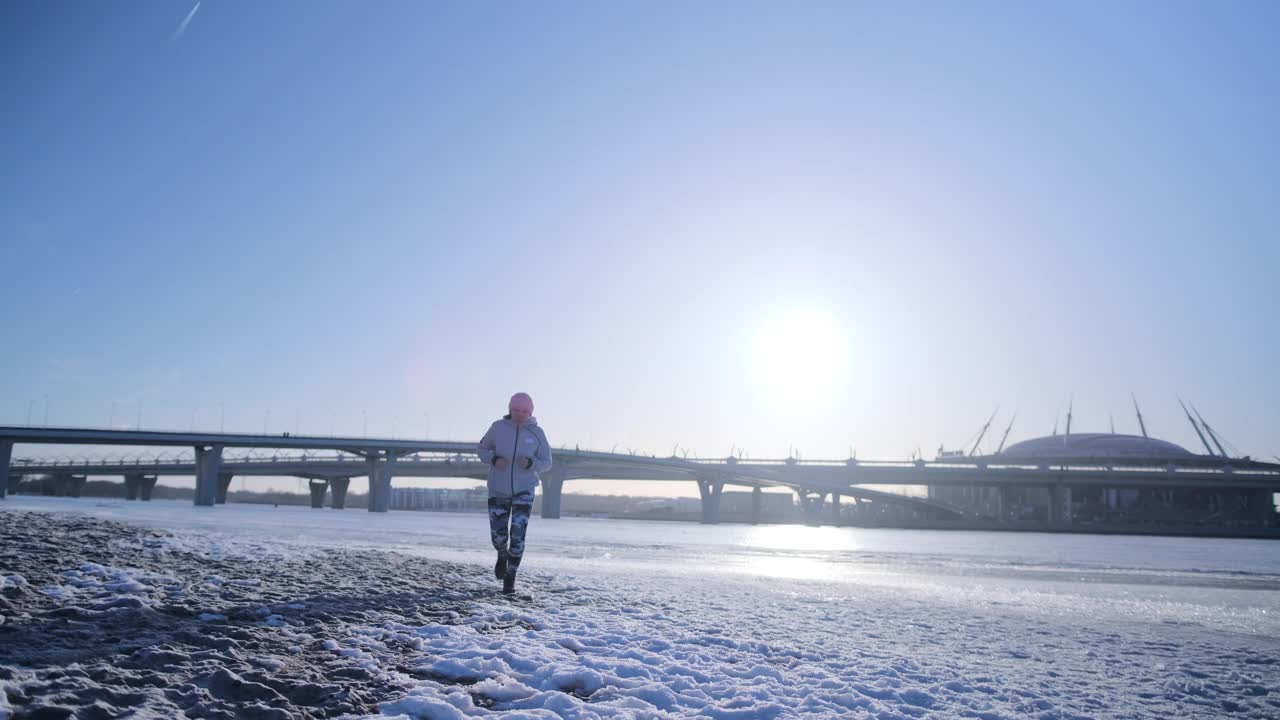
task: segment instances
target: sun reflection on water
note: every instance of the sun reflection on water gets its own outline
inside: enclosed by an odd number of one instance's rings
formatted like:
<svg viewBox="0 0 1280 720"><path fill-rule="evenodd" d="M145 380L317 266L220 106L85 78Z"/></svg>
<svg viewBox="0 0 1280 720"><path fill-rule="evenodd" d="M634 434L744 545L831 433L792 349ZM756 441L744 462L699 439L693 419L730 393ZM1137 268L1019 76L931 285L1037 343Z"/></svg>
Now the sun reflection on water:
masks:
<svg viewBox="0 0 1280 720"><path fill-rule="evenodd" d="M831 579L833 568L828 561L802 556L768 554L747 558L745 564L740 569L741 574L781 579L808 580Z"/></svg>
<svg viewBox="0 0 1280 720"><path fill-rule="evenodd" d="M818 580L831 579L839 570L834 563L838 558L838 554L856 551L860 545L847 529L826 527L788 526L781 525L750 528L742 538L742 544L757 552L747 551L741 569L742 573L767 577L806 580Z"/></svg>
<svg viewBox="0 0 1280 720"><path fill-rule="evenodd" d="M744 533L742 544L749 547L765 550L777 550L807 552L836 552L857 550L860 546L853 533L846 528L797 526L793 525L755 526Z"/></svg>

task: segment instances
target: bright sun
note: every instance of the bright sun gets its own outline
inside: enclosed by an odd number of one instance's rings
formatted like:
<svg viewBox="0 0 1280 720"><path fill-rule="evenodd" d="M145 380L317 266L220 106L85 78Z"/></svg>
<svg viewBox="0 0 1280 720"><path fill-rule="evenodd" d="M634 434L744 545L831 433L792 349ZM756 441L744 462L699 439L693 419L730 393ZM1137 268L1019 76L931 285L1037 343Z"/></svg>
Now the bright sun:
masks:
<svg viewBox="0 0 1280 720"><path fill-rule="evenodd" d="M815 411L838 399L848 381L848 340L842 326L833 315L819 308L808 306L793 306L766 316L757 330L751 355L752 375L757 389L775 410L795 414Z"/></svg>

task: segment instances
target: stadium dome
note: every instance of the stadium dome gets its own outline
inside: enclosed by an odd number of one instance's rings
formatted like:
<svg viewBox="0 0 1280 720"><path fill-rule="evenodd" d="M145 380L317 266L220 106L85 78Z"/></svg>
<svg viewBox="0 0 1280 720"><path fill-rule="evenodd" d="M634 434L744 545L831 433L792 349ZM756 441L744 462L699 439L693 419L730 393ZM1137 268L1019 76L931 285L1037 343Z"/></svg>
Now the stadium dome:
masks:
<svg viewBox="0 0 1280 720"><path fill-rule="evenodd" d="M1079 434L1047 436L1019 442L1006 447L998 456L1020 459L1059 458L1119 459L1130 458L1159 459L1183 459L1197 456L1193 453L1180 446L1166 441L1139 436L1104 433L1081 433Z"/></svg>

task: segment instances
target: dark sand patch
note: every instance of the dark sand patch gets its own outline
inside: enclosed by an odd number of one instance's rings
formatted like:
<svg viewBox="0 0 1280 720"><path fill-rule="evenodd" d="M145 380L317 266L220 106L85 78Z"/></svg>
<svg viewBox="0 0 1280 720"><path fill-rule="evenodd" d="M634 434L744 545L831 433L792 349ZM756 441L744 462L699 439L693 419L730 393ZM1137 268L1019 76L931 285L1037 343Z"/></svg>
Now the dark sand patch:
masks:
<svg viewBox="0 0 1280 720"><path fill-rule="evenodd" d="M476 568L394 554L321 549L235 553L222 544L200 547L200 536L183 536L91 518L7 511L0 516L0 683L14 718L61 717L321 718L377 712L377 705L417 681L363 667L357 658L334 653L331 638L345 637L347 628L392 622L415 625L459 623L474 599L493 599L494 589Z"/></svg>

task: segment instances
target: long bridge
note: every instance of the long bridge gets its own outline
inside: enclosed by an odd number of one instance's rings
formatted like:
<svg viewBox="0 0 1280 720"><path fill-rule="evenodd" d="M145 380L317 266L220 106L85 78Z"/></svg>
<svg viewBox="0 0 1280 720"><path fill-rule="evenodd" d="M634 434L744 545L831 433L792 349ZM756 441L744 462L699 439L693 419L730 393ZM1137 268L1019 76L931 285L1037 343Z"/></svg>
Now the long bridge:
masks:
<svg viewBox="0 0 1280 720"><path fill-rule="evenodd" d="M952 503L869 488L865 485L994 488L998 515L1003 517L1010 493L1029 488L1047 493L1050 525L1071 524L1071 489L1207 490L1261 497L1258 521L1268 527L1276 523L1270 494L1280 491L1280 466L1249 461L1207 462L1199 455L1175 463L1129 458L1121 464L1101 464L1074 458L1039 458L1035 461L993 461L992 456L938 461L795 460L688 459L561 448L554 451L554 467L542 476L542 515L547 518L559 518L564 482L585 479L696 482L700 492L703 523L719 523L721 493L727 485L753 489L753 517L759 519L764 487L792 489L810 518L817 518L825 503L838 520L842 497L861 503L897 505L926 518L961 518L966 512ZM115 475L124 477L127 498L148 497L159 475L196 477L195 505L211 506L224 502L232 479L237 476L290 476L308 479L314 507L321 507L326 494L332 490L331 507L342 509L351 477L369 477L369 511L382 512L389 510L393 477L443 477L485 479L489 468L476 457L476 444L451 441L59 428L0 427L0 465L8 482L0 483L0 499L26 475L54 476L75 495L88 476ZM48 460L12 457L14 444L185 448L179 456L145 455L112 459ZM256 454L264 450L273 451L269 458Z"/></svg>

